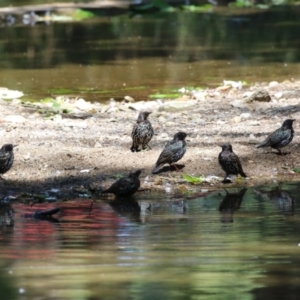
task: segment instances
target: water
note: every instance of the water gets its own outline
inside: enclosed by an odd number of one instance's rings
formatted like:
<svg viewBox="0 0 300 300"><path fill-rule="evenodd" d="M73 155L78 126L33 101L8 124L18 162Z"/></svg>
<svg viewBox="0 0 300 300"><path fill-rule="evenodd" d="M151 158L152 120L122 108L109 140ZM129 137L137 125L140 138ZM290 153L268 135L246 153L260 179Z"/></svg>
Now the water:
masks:
<svg viewBox="0 0 300 300"><path fill-rule="evenodd" d="M83 22L22 25L9 26L4 23L0 32L0 55L1 59L0 78L0 86L21 90L26 94L25 99L38 100L50 96L65 95L78 96L93 101L108 101L111 97L121 101L128 94L137 100L148 100L152 94L173 92L182 87L214 87L222 84L223 80L243 80L249 83L274 80L281 81L299 77L300 66L299 62L300 52L297 42L300 25L298 11L292 8L276 9L269 11L226 10L216 8L215 13L193 14L187 13L175 14L102 16Z"/></svg>
<svg viewBox="0 0 300 300"><path fill-rule="evenodd" d="M14 227L1 227L0 254L0 294L2 300L1 286L5 285L7 293L11 293L10 299L294 299L299 293L299 236L298 232L300 217L299 184L285 184L281 186L229 189L230 196L224 190L211 193L206 197L174 199L161 194L137 194L136 201L127 205L122 202L97 200L91 208L91 200L78 199L73 201L53 204L38 204L31 206L19 203L13 204L16 219ZM52 221L38 220L21 216L27 213L32 213L39 209L46 209L59 206L62 210Z"/></svg>

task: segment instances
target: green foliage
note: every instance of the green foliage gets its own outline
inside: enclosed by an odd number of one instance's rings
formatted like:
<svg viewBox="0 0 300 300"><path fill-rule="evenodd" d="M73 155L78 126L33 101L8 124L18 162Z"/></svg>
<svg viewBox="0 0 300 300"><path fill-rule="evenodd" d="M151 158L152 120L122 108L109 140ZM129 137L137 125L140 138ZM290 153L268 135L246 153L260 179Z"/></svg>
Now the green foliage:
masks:
<svg viewBox="0 0 300 300"><path fill-rule="evenodd" d="M149 95L150 98L161 99L174 99L179 97L183 95L179 93L169 93L165 94L161 93L158 93L156 94Z"/></svg>
<svg viewBox="0 0 300 300"><path fill-rule="evenodd" d="M184 11L193 12L208 12L213 10L214 6L211 4L206 4L202 5L186 5L182 6L182 8Z"/></svg>
<svg viewBox="0 0 300 300"><path fill-rule="evenodd" d="M295 168L293 171L297 173L300 173L300 168Z"/></svg>
<svg viewBox="0 0 300 300"><path fill-rule="evenodd" d="M83 20L91 18L95 16L95 14L89 11L81 9L76 9L74 14L73 17L76 20Z"/></svg>
<svg viewBox="0 0 300 300"><path fill-rule="evenodd" d="M182 175L185 180L190 183L195 184L199 184L203 182L205 178L204 176L196 177L188 174L184 174Z"/></svg>

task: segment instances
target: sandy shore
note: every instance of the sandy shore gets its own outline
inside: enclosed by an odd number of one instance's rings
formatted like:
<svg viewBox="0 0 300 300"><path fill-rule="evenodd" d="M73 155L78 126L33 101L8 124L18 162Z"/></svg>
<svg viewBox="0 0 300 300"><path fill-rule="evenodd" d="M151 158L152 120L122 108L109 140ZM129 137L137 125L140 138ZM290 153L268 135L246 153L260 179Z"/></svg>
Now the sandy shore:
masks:
<svg viewBox="0 0 300 300"><path fill-rule="evenodd" d="M219 145L227 141L233 145L233 149L239 156L244 169L249 178L243 181L233 180L232 185L252 185L275 181L297 180L300 176L293 170L300 167L299 131L300 125L299 90L300 82L287 81L282 83L266 83L240 89L225 86L217 89L195 92L187 92L182 98L173 101L192 103L188 108L164 109L162 105L152 107L153 112L149 117L156 134L149 144L153 150L131 153L131 130L139 112L130 108L130 103L114 104L114 109L106 109L102 106L96 111L84 118L72 115L56 116L51 119L37 112L35 108L29 108L15 101L0 101L1 143L12 143L18 145L15 149L15 161L11 170L3 175L3 179L0 183L2 197L22 192L38 194L46 193L49 197L77 197L86 194L86 186L106 187L114 180L112 176L118 176L140 168L144 169L141 179L143 188L165 190L166 184L181 190L190 189L216 189L225 185L220 182L225 175L218 163L217 157L221 149ZM151 171L161 151L166 143L178 131L186 131L189 135L187 139L188 149L180 163L185 165L181 172L167 170L159 175L152 175ZM291 144L284 149L292 153L282 156L278 155L269 148L255 149L255 143L261 141L282 124L286 118L297 119L294 123L295 136ZM205 182L196 186L186 183L182 176L182 173L213 178L210 182ZM252 100L248 97L263 88L270 96L270 101ZM138 103L143 108L144 103Z"/></svg>

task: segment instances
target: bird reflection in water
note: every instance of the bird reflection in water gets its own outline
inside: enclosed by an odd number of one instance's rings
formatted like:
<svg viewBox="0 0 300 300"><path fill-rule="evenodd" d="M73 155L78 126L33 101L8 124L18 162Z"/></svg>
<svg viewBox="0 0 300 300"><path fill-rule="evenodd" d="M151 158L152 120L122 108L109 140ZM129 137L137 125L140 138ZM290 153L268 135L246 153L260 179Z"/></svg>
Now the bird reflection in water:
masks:
<svg viewBox="0 0 300 300"><path fill-rule="evenodd" d="M56 214L60 211L60 208L54 208L52 209L46 210L40 211L42 210L38 210L34 213L28 213L23 215L24 218L31 218L33 219L47 221L53 223L59 223L59 220L56 218L52 216Z"/></svg>
<svg viewBox="0 0 300 300"><path fill-rule="evenodd" d="M0 202L0 227L13 227L14 225L15 218L14 217L14 211L10 204L8 203L4 203Z"/></svg>
<svg viewBox="0 0 300 300"><path fill-rule="evenodd" d="M219 211L221 212L222 216L221 221L225 223L229 223L233 222L233 215L236 210L240 208L244 196L247 190L247 188L243 188L237 193L229 193L225 188L226 193L221 203L220 202Z"/></svg>
<svg viewBox="0 0 300 300"><path fill-rule="evenodd" d="M280 184L278 186L274 188L269 191L266 191L258 188L254 190L258 195L265 196L272 202L277 205L278 209L286 215L293 215L294 211L294 199L288 191L282 189Z"/></svg>
<svg viewBox="0 0 300 300"><path fill-rule="evenodd" d="M117 214L123 217L125 217L133 221L137 222L141 222L140 213L141 215L141 208L138 202L131 198L127 199L116 198L114 201L109 201L107 202Z"/></svg>

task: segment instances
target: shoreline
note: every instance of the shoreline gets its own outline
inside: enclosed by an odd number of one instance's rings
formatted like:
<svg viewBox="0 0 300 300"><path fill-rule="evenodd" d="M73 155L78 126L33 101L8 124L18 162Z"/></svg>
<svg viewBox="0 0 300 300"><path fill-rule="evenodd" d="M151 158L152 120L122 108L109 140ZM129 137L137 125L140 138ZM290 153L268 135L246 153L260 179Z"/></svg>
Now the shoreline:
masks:
<svg viewBox="0 0 300 300"><path fill-rule="evenodd" d="M23 193L44 194L49 198L67 199L87 196L87 185L99 188L108 187L116 178L138 169L144 169L141 178L141 189L157 191L164 191L171 186L172 191L179 191L183 193L187 191L216 190L223 188L249 186L285 181L300 180L300 175L294 170L300 167L299 146L299 124L300 106L298 101L300 81L286 81L282 83L275 82L258 84L241 88L230 85L199 91L189 91L183 94L181 98L169 101L159 100L144 102L136 102L129 96L122 102L111 101L107 104L94 104L82 101L79 109L75 100L76 110L70 114L57 114L47 118L33 106L24 105L18 100L8 101L0 100L1 144L10 143L19 145L15 148L15 160L11 170L2 176L1 185L1 197ZM165 172L154 176L151 171L166 142L178 131L188 132L186 155L177 163L186 165L181 172ZM231 142L234 151L240 158L244 171L250 177L245 180L234 180L229 184L221 184L224 174L218 163L218 155L221 151L220 143ZM294 123L295 136L293 140L284 150L292 153L283 156L277 155L270 148L254 149L255 145L266 138L269 134L281 126L286 118L297 119ZM149 118L156 133L149 144L152 150L131 153L131 131L140 110L153 110ZM186 182L181 174L211 178L210 182L193 185ZM262 90L270 96L263 99L258 96Z"/></svg>

